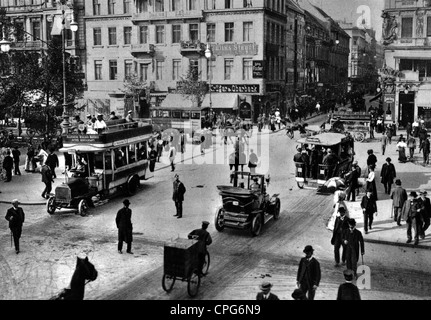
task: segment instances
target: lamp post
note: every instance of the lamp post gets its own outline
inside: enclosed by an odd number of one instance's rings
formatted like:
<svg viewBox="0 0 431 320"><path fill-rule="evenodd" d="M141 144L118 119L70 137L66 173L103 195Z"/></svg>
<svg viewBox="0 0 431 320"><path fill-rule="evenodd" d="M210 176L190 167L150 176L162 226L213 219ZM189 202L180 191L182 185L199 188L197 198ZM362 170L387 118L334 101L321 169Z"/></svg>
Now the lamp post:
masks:
<svg viewBox="0 0 431 320"><path fill-rule="evenodd" d="M7 53L9 52L11 43L6 39L5 31L2 25L2 36L3 36L1 41L0 42L0 48L1 52Z"/></svg>
<svg viewBox="0 0 431 320"><path fill-rule="evenodd" d="M66 72L66 24L65 9L62 9L62 49L63 71L63 116L62 114L63 121L61 125L63 134L67 134L70 124L69 120L69 116L67 113L67 98L66 79L67 81ZM72 32L76 32L78 29L78 24L74 21L72 12L72 20L70 24L70 28Z"/></svg>
<svg viewBox="0 0 431 320"><path fill-rule="evenodd" d="M211 62L212 54L209 43L208 45L207 43L207 48L205 51L205 57L207 58L209 66L209 76L208 74L209 80L209 90L210 108L210 112L212 112L212 104L211 87L211 83L212 73Z"/></svg>

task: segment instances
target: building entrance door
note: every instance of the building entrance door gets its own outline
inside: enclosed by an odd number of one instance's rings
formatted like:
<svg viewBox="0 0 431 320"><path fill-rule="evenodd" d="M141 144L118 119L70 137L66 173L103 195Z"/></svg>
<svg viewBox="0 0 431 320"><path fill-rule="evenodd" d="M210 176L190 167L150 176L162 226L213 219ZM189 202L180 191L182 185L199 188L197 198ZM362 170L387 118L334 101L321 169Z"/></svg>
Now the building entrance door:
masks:
<svg viewBox="0 0 431 320"><path fill-rule="evenodd" d="M406 94L402 92L399 95L399 106L400 104L399 113L399 125L405 128L407 124L408 123L412 124L414 121L414 102L415 94L414 92Z"/></svg>

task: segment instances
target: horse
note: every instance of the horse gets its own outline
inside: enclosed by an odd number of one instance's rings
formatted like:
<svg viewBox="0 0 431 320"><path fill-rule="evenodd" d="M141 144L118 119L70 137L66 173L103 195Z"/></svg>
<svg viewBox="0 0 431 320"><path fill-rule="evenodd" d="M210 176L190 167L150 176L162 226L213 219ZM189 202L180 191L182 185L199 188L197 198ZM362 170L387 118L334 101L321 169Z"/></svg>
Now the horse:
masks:
<svg viewBox="0 0 431 320"><path fill-rule="evenodd" d="M75 270L72 276L71 281L69 287L64 289L58 294L54 296L48 300L83 300L84 298L85 285L89 282L96 280L98 273L96 269L93 264L89 260L87 256L85 259L77 257L77 261Z"/></svg>

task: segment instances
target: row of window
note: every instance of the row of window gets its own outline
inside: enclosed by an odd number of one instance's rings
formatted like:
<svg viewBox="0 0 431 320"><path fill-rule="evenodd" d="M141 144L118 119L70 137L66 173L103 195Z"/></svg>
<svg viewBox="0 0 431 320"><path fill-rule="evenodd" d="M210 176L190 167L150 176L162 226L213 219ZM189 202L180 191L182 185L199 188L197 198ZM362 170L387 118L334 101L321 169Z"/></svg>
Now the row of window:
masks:
<svg viewBox="0 0 431 320"><path fill-rule="evenodd" d="M399 70L404 71L414 71L419 73L419 81L423 81L427 79L431 79L431 59L429 60L425 60L405 59L400 59Z"/></svg>
<svg viewBox="0 0 431 320"><path fill-rule="evenodd" d="M179 81L184 76L182 73L182 61L179 59L172 59L172 72L170 79L166 78L165 69L165 61L155 60L155 80L170 80ZM149 80L149 64L145 63L137 63L132 60L124 60L124 75L126 78L134 74L138 74L141 81L145 81ZM275 58L269 58L267 62L268 78L270 80L284 80L285 59L280 57ZM253 60L251 59L247 58L242 60L242 80L253 80ZM234 59L226 58L224 61L224 80L232 80L235 72L234 63ZM94 60L94 80L103 80L103 60ZM109 80L118 80L118 64L117 60L109 60ZM207 64L207 80L212 80L216 65L216 60L209 60ZM199 60L194 60L190 60L190 68L196 68L199 72Z"/></svg>
<svg viewBox="0 0 431 320"><path fill-rule="evenodd" d="M243 22L242 25L243 26L242 39L245 42L254 42L254 37L253 22ZM183 29L181 24L175 25L172 25L171 39L172 43L179 43L184 40L183 33ZM166 43L165 30L165 26L161 25L159 26L155 26L154 34L155 43L160 44ZM188 24L188 40L195 41L200 40L199 29L199 24ZM138 33L138 42L141 44L149 43L149 26L139 26ZM231 42L235 41L235 27L234 23L225 23L225 42ZM207 26L207 42L216 42L216 24L208 23ZM108 27L108 45L117 45L117 27ZM125 45L130 45L132 42L132 26L123 27L123 39ZM93 45L97 46L102 44L102 29L99 27L93 29Z"/></svg>
<svg viewBox="0 0 431 320"><path fill-rule="evenodd" d="M166 8L172 11L190 10L189 11L199 10L199 4L200 0L136 0L136 8L138 13L150 12L150 7L152 12L164 12ZM209 10L221 9L246 8L253 7L252 0L226 0L218 2L215 0L204 0L204 9ZM116 12L119 8L116 4L116 0L107 0L107 12L109 15L120 14L130 14L132 9L131 4L131 0L123 0L122 8L122 12ZM286 12L285 0L265 0L266 2L265 6L273 10L284 13ZM102 0L93 0L93 15L101 15L101 4Z"/></svg>
<svg viewBox="0 0 431 320"><path fill-rule="evenodd" d="M401 18L401 37L404 38L412 38L413 36L413 25L414 27L413 21L413 17L405 17ZM423 28L419 28L419 24L418 22L418 27L416 31L416 37L431 37L431 16L428 16L426 20L427 22L427 26L425 32L427 34L420 34L421 29Z"/></svg>

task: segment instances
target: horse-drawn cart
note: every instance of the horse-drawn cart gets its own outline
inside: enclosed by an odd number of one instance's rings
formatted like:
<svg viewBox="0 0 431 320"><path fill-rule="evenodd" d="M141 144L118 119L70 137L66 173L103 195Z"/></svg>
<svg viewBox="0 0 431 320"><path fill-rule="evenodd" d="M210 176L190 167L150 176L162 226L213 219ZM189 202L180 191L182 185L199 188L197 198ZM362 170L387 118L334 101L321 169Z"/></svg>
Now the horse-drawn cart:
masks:
<svg viewBox="0 0 431 320"><path fill-rule="evenodd" d="M201 252L203 243L200 241L192 239L183 239L179 238L165 244L164 249L164 272L162 280L162 286L165 291L169 293L172 290L176 280L187 281L187 289L188 293L191 297L195 297L197 295L201 282L201 274L199 268L199 252ZM206 275L208 271L210 262L209 252L206 252L204 264L202 270L202 274Z"/></svg>

